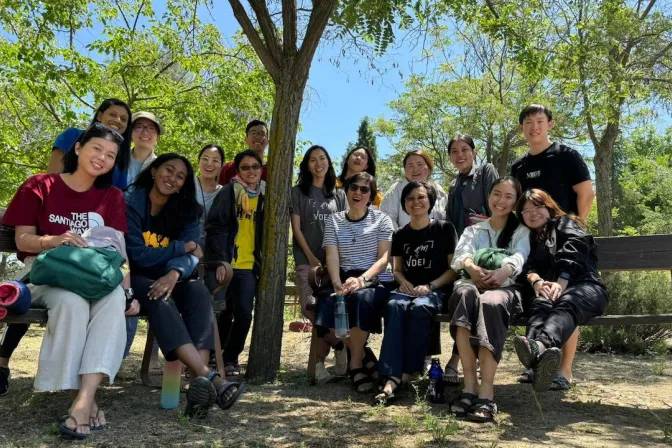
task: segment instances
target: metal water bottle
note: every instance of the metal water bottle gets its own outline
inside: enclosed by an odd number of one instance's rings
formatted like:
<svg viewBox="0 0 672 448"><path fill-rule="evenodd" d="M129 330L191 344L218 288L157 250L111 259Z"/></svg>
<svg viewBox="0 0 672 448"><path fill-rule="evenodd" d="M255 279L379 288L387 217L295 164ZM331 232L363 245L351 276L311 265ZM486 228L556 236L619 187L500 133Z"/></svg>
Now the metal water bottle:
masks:
<svg viewBox="0 0 672 448"><path fill-rule="evenodd" d="M440 360L437 358L433 358L431 366L428 374L429 380L429 385L427 395L430 403L444 403L444 384L443 371L440 364Z"/></svg>
<svg viewBox="0 0 672 448"><path fill-rule="evenodd" d="M347 310L345 302L343 296L339 295L335 297L335 336L338 338L349 338L349 322Z"/></svg>

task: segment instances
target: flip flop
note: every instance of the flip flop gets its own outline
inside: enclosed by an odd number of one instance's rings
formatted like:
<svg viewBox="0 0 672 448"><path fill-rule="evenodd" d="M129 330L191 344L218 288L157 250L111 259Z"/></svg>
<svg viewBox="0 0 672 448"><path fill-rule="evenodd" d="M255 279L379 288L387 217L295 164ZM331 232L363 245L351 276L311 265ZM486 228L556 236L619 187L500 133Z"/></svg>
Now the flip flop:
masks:
<svg viewBox="0 0 672 448"><path fill-rule="evenodd" d="M245 389L245 382L229 382L224 385L217 391L217 395L216 402L221 409L226 410L233 406ZM234 393L227 398L223 400L223 396L225 392L232 388L232 387L236 387L237 389Z"/></svg>
<svg viewBox="0 0 672 448"><path fill-rule="evenodd" d="M88 438L89 434L76 433L77 428L82 427L91 427L87 424L79 424L75 418L75 417L70 414L59 417L57 420L59 432L61 436L64 436L79 440L84 440ZM72 419L75 423L75 427L74 429L66 427L66 422L68 418Z"/></svg>
<svg viewBox="0 0 672 448"><path fill-rule="evenodd" d="M558 369L560 365L561 355L561 349L553 347L544 351L539 357L538 361L534 367L533 389L537 392L548 391L557 374Z"/></svg>
<svg viewBox="0 0 672 448"><path fill-rule="evenodd" d="M96 426L89 424L90 430L94 431L98 431L105 430L105 425L98 425ZM90 421L92 419L90 418L98 419L98 417L101 411L99 408L95 415L95 417L89 417Z"/></svg>

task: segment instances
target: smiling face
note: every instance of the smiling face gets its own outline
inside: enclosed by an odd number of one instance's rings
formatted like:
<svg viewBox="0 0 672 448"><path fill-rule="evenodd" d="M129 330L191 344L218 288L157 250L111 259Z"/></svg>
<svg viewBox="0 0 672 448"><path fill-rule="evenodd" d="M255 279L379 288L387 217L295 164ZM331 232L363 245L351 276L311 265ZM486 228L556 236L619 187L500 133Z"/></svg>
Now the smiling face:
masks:
<svg viewBox="0 0 672 448"><path fill-rule="evenodd" d="M157 168L152 168L152 174L154 177L154 186L153 188L163 195L168 196L178 192L184 184L188 173L187 166L181 159L177 158L165 162Z"/></svg>
<svg viewBox="0 0 672 448"><path fill-rule="evenodd" d="M261 156L263 161L264 152L268 144L268 133L266 127L263 125L257 125L250 128L245 138L245 141L249 149L254 151Z"/></svg>
<svg viewBox="0 0 672 448"><path fill-rule="evenodd" d="M365 209L370 201L371 197L371 190L370 186L368 182L364 180L359 180L349 185L347 193L347 197L348 203L350 208L354 209L361 210Z"/></svg>
<svg viewBox="0 0 672 448"><path fill-rule="evenodd" d="M364 171L368 168L368 155L364 149L358 149L352 153L348 159L347 163L347 167L350 175L358 174Z"/></svg>
<svg viewBox="0 0 672 448"><path fill-rule="evenodd" d="M328 171L329 165L329 161L326 154L322 149L316 149L311 152L308 165L309 170L312 175L314 179L324 179Z"/></svg>
<svg viewBox="0 0 672 448"><path fill-rule="evenodd" d="M221 156L217 148L212 147L203 151L199 159L199 169L202 176L207 179L215 179L221 171L223 163Z"/></svg>
<svg viewBox="0 0 672 448"><path fill-rule="evenodd" d="M256 185L260 180L261 176L262 168L258 161L254 158L249 156L245 156L241 161L238 167L238 172L240 176L243 181L250 185Z"/></svg>
<svg viewBox="0 0 672 448"><path fill-rule="evenodd" d="M525 203L522 209L522 217L526 226L533 230L537 230L543 228L551 217L548 209L543 205L538 205L528 199Z"/></svg>
<svg viewBox="0 0 672 448"><path fill-rule="evenodd" d="M460 173L465 174L470 172L474 163L475 151L469 144L461 140L455 140L450 147L450 160L454 167L458 169Z"/></svg>
<svg viewBox="0 0 672 448"><path fill-rule="evenodd" d="M119 150L119 145L115 142L99 137L93 137L82 146L77 142L75 146L75 150L78 157L77 170L82 170L89 175L94 178L102 175L112 170Z"/></svg>
<svg viewBox="0 0 672 448"><path fill-rule="evenodd" d="M135 148L142 150L147 150L151 151L155 148L158 138L158 126L151 120L144 118L139 118L132 124L132 138Z"/></svg>
<svg viewBox="0 0 672 448"><path fill-rule="evenodd" d="M497 217L507 216L514 208L518 198L516 190L511 181L503 181L494 186L489 196L489 206L493 216L499 216Z"/></svg>
<svg viewBox="0 0 672 448"><path fill-rule="evenodd" d="M429 209L430 203L428 193L425 187L419 187L412 190L405 198L405 208L411 217L427 216L429 213Z"/></svg>
<svg viewBox="0 0 672 448"><path fill-rule="evenodd" d="M529 145L545 145L549 140L548 133L553 127L553 122L548 120L548 118L544 112L539 112L529 116L524 119L522 125L519 125L519 129L524 135Z"/></svg>
<svg viewBox="0 0 672 448"><path fill-rule="evenodd" d="M97 121L98 121L121 134L125 132L128 126L130 117L129 117L128 113L124 107L117 105L109 106L104 112L99 112L96 117Z"/></svg>
<svg viewBox="0 0 672 448"><path fill-rule="evenodd" d="M431 173L429 166L423 157L419 155L412 155L407 158L404 168L405 172L405 177L410 181L426 181Z"/></svg>

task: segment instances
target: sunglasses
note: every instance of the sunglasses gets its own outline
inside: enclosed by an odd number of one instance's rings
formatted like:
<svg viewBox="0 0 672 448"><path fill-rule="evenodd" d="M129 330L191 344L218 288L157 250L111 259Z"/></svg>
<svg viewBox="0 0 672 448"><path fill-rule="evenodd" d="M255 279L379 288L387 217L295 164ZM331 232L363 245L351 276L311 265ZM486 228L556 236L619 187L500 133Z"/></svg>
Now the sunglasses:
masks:
<svg viewBox="0 0 672 448"><path fill-rule="evenodd" d="M358 190L363 194L368 194L371 190L372 189L368 186L362 186L355 184L350 184L348 188L350 192L357 192Z"/></svg>
<svg viewBox="0 0 672 448"><path fill-rule="evenodd" d="M124 137L118 132L114 130L99 122L94 122L88 127L86 131L88 131L92 129L96 129L108 132L110 132L113 136L118 142L119 143L123 143L124 141Z"/></svg>
<svg viewBox="0 0 672 448"><path fill-rule="evenodd" d="M260 169L261 169L261 165L257 164L252 164L254 165L243 165L239 166L239 170L247 172L247 171L251 170L256 171Z"/></svg>

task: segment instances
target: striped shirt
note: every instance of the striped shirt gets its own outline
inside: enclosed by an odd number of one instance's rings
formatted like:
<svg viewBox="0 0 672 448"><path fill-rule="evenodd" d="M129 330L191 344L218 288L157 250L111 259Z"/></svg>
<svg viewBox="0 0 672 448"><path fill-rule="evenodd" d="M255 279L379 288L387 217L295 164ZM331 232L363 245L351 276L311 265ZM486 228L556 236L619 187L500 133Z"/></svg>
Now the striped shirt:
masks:
<svg viewBox="0 0 672 448"><path fill-rule="evenodd" d="M366 215L361 219L355 222L348 219L345 211L332 214L325 220L325 229L323 243L323 247L338 247L340 269L345 271L358 270L368 270L378 259L378 241L391 241L394 228L391 220L388 215L379 210L368 208Z"/></svg>

